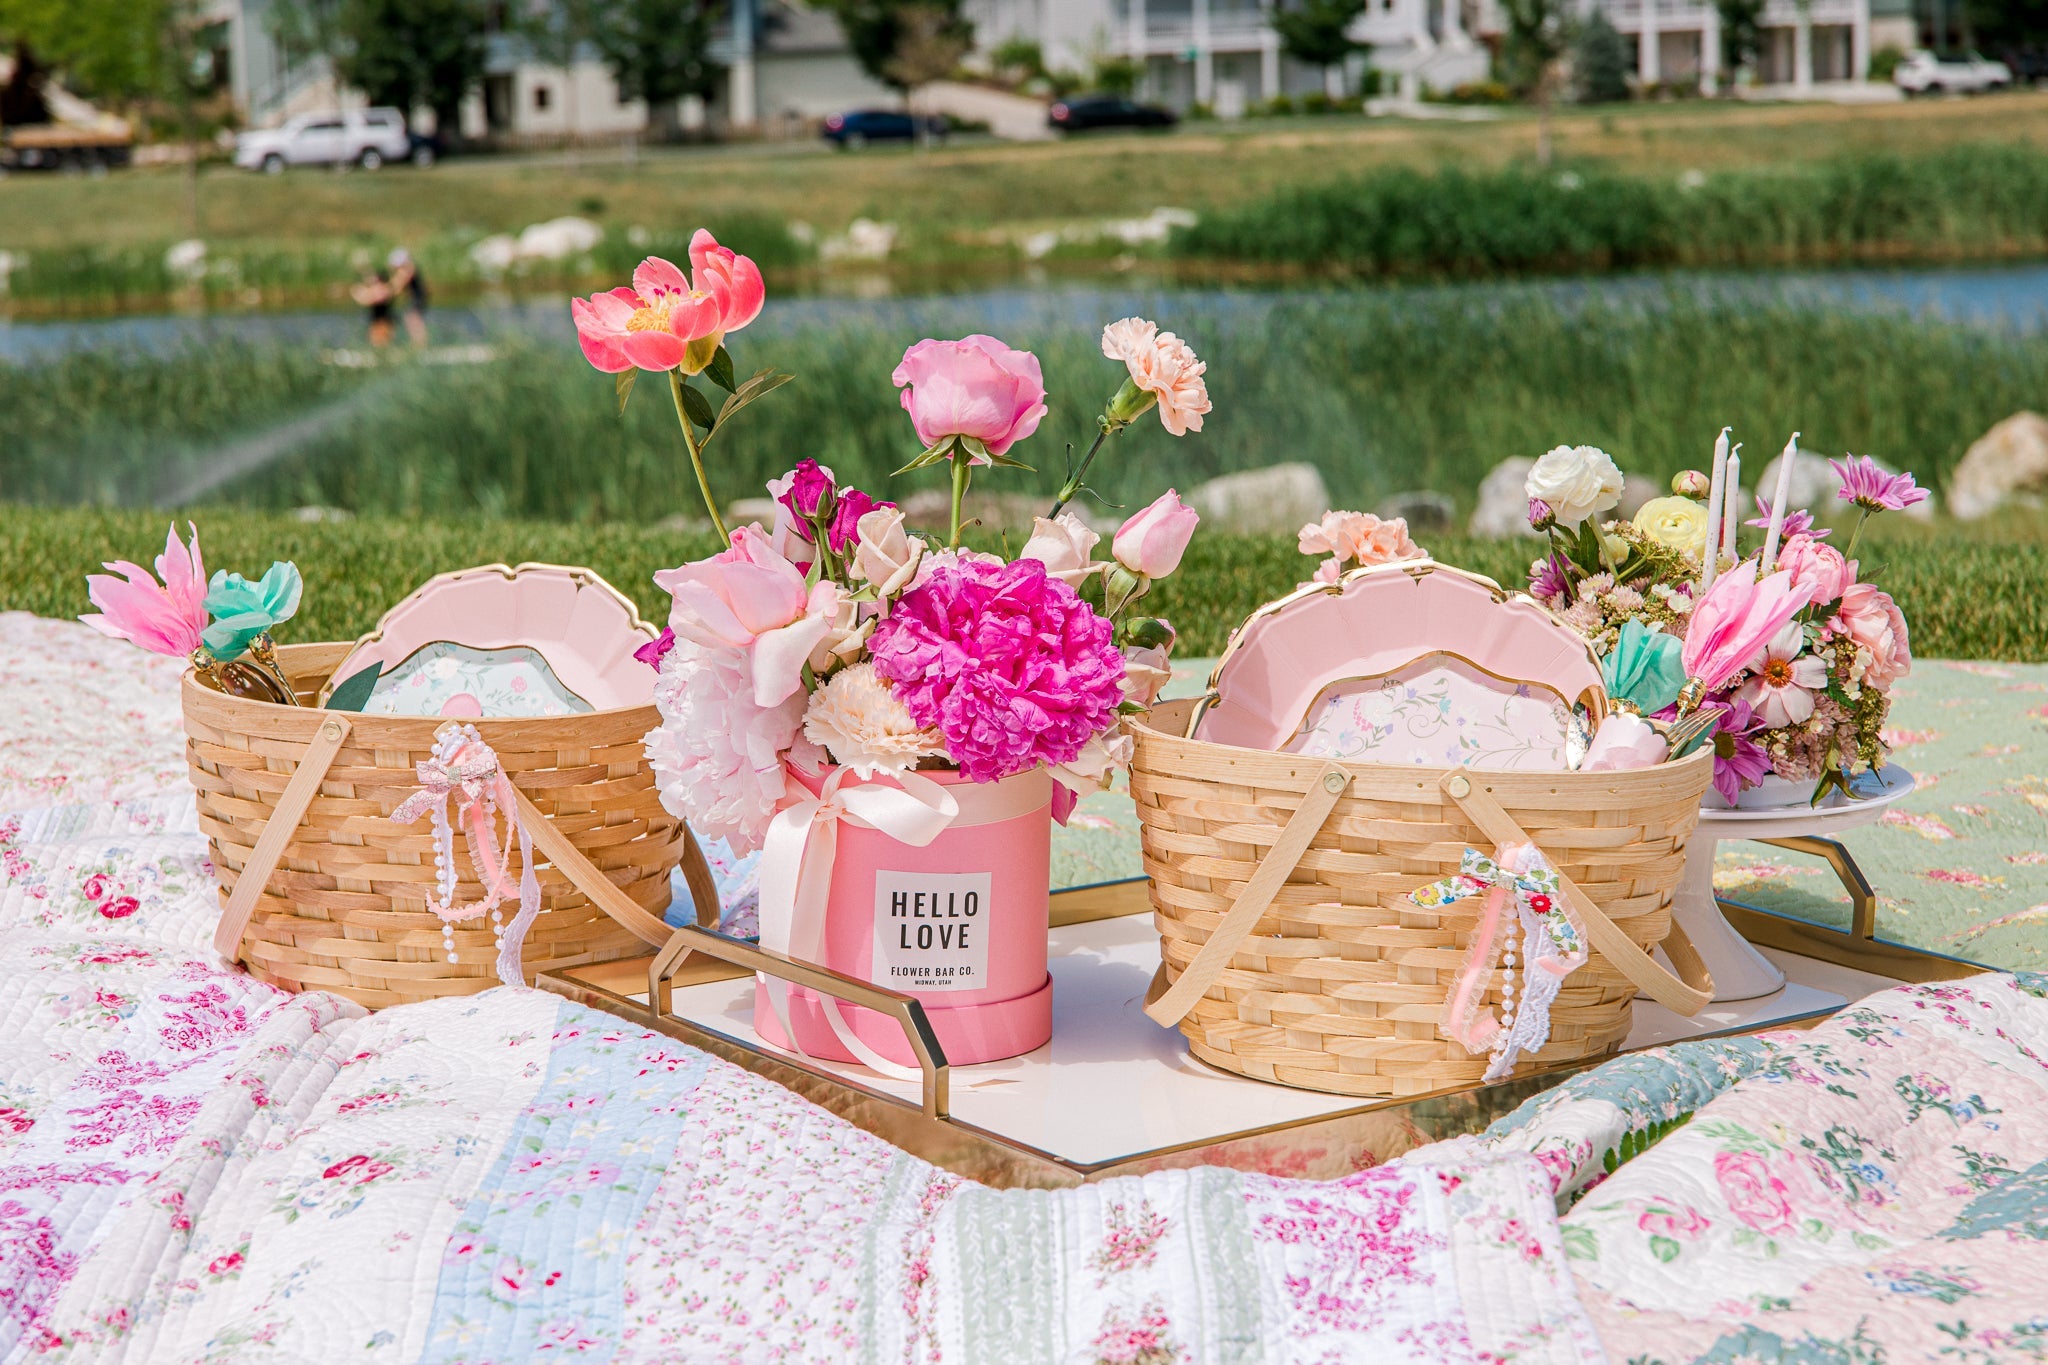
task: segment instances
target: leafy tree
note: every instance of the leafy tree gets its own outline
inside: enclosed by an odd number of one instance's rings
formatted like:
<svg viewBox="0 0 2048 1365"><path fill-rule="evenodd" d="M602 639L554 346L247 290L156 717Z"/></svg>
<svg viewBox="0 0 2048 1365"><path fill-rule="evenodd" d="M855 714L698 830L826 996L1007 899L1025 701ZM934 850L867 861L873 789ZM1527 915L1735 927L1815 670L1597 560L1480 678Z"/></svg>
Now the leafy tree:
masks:
<svg viewBox="0 0 2048 1365"><path fill-rule="evenodd" d="M1578 26L1572 43L1574 90L1576 101L1585 104L1608 103L1625 100L1629 97L1628 76L1635 63L1628 44L1604 13L1597 12Z"/></svg>
<svg viewBox="0 0 2048 1365"><path fill-rule="evenodd" d="M1547 167L1552 159L1550 127L1551 108L1559 78L1559 61L1569 47L1572 29L1568 0L1499 0L1507 23L1501 59L1511 86L1535 99L1538 109L1538 163Z"/></svg>
<svg viewBox="0 0 2048 1365"><path fill-rule="evenodd" d="M597 7L592 40L617 82L622 98L644 100L649 107L650 121L663 135L674 136L679 130L678 102L691 94L707 100L716 92L723 68L710 57L712 29L724 8L720 0L613 0Z"/></svg>
<svg viewBox="0 0 2048 1365"><path fill-rule="evenodd" d="M1324 68L1326 93L1332 98L1342 97L1342 64L1359 45L1349 35L1350 25L1364 9L1364 0L1295 0L1292 4L1273 10L1270 21L1286 53L1297 60Z"/></svg>
<svg viewBox="0 0 2048 1365"><path fill-rule="evenodd" d="M1987 51L2016 56L2020 53L2048 48L2048 0L1962 0L1962 17L1970 30Z"/></svg>
<svg viewBox="0 0 2048 1365"><path fill-rule="evenodd" d="M911 87L901 78L912 72L903 64L905 57L921 71L943 43L957 44L963 54L972 43L972 23L961 14L961 0L820 0L817 6L835 16L859 65L872 77L907 94Z"/></svg>
<svg viewBox="0 0 2048 1365"><path fill-rule="evenodd" d="M1716 0L1720 21L1723 69L1731 85L1736 71L1745 67L1753 67L1762 51L1762 15L1767 0Z"/></svg>
<svg viewBox="0 0 2048 1365"><path fill-rule="evenodd" d="M1089 83L1095 90L1105 94L1127 97L1135 94L1143 74L1143 68L1135 59L1116 55L1105 55L1097 58L1093 64Z"/></svg>
<svg viewBox="0 0 2048 1365"><path fill-rule="evenodd" d="M458 135L460 102L480 83L484 72L485 0L281 0L272 13L272 31L286 52L326 54L340 80L362 91L372 104L394 106L407 113L423 106L434 112L437 128L445 138Z"/></svg>

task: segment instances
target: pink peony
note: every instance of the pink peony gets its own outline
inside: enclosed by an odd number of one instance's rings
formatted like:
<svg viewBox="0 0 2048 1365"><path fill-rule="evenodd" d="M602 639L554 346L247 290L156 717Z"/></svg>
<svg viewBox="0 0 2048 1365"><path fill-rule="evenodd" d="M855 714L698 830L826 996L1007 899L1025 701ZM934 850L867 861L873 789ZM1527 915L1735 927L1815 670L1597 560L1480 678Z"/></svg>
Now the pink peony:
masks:
<svg viewBox="0 0 2048 1365"><path fill-rule="evenodd" d="M771 705L760 705L750 657L741 651L705 648L684 639L665 658L655 689L655 702L663 723L645 737L646 752L664 807L688 821L699 836L724 839L740 857L759 848L786 790L785 760L793 758L811 765L817 751L799 735L809 695L799 686Z"/></svg>
<svg viewBox="0 0 2048 1365"><path fill-rule="evenodd" d="M710 649L745 651L750 658L757 703L765 708L778 704L801 685L801 668L830 629L839 608L840 587L823 579L807 589L803 572L777 552L759 528L749 525L732 532L730 549L712 557L655 574L656 584L673 595L670 624L677 637Z"/></svg>
<svg viewBox="0 0 2048 1365"><path fill-rule="evenodd" d="M1123 523L1112 540L1112 553L1117 562L1134 574L1155 579L1169 576L1177 569L1200 518L1198 513L1182 504L1176 490L1170 490Z"/></svg>
<svg viewBox="0 0 2048 1365"><path fill-rule="evenodd" d="M1207 367L1186 343L1172 332L1161 332L1155 323L1132 316L1110 324L1103 330L1102 347L1105 357L1126 363L1131 388L1144 397L1134 411L1123 411L1116 400L1112 401L1112 416L1127 422L1156 401L1163 426L1176 437L1202 428L1202 416L1212 410L1204 376Z"/></svg>
<svg viewBox="0 0 2048 1365"><path fill-rule="evenodd" d="M1838 613L1830 624L1833 629L1849 638L1871 657L1862 680L1882 689L1910 673L1912 662L1907 625L1899 608L1888 594L1867 583L1857 583L1845 590Z"/></svg>
<svg viewBox="0 0 2048 1365"><path fill-rule="evenodd" d="M940 730L951 758L972 781L991 782L1041 765L1066 765L1116 722L1124 684L1125 660L1112 643L1112 626L1034 559L1005 564L963 558L935 568L921 585L905 593L875 631L871 651L877 674L890 681L916 723Z"/></svg>
<svg viewBox="0 0 2048 1365"><path fill-rule="evenodd" d="M103 565L122 577L88 575L88 597L101 611L79 617L82 622L110 637L129 641L153 652L183 658L199 647L209 618L204 606L208 583L196 530L189 522L190 549L178 539L173 523L163 553L154 562L161 584L139 565L123 560Z"/></svg>
<svg viewBox="0 0 2048 1365"><path fill-rule="evenodd" d="M956 341L923 340L909 348L891 376L919 439L930 449L955 436L977 442L990 457L1004 455L1017 441L1030 437L1048 411L1040 363L1032 353L1011 349L995 338L978 333ZM968 454L974 464L990 463L984 454L970 450Z"/></svg>
<svg viewBox="0 0 2048 1365"><path fill-rule="evenodd" d="M1770 1172L1763 1157L1754 1151L1724 1152L1715 1154L1714 1169L1724 1199L1733 1214L1749 1227L1768 1236L1792 1230L1795 1224L1789 1191L1784 1183Z"/></svg>
<svg viewBox="0 0 2048 1365"><path fill-rule="evenodd" d="M659 257L646 257L635 270L632 285L571 302L572 316L585 357L599 370L614 374L637 367L644 370L702 372L728 333L745 327L759 316L765 297L764 283L754 261L718 245L709 232L699 229L689 244L695 282L672 263Z"/></svg>
<svg viewBox="0 0 2048 1365"><path fill-rule="evenodd" d="M1856 581L1858 563L1845 560L1842 554L1813 536L1801 532L1791 534L1782 547L1775 568L1792 573L1795 582L1807 590L1809 602L1819 605L1839 600L1850 585Z"/></svg>

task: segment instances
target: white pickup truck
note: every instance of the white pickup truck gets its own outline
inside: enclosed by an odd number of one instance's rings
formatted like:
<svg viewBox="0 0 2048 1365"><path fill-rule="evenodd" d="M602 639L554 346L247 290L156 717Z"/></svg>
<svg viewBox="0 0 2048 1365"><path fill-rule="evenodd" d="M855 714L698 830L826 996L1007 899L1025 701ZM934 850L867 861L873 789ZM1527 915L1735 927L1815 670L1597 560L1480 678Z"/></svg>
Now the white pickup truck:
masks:
<svg viewBox="0 0 2048 1365"><path fill-rule="evenodd" d="M242 133L236 140L235 163L243 168L276 174L290 165L355 164L372 171L388 162L405 160L411 155L412 144L402 112L395 108L368 109L300 114L274 129Z"/></svg>
<svg viewBox="0 0 2048 1365"><path fill-rule="evenodd" d="M2013 72L2004 62L1986 59L1973 52L1954 58L1942 58L1929 51L1917 51L1896 66L1893 76L1894 83L1908 95L1952 93L1973 93L2006 89L2013 84Z"/></svg>

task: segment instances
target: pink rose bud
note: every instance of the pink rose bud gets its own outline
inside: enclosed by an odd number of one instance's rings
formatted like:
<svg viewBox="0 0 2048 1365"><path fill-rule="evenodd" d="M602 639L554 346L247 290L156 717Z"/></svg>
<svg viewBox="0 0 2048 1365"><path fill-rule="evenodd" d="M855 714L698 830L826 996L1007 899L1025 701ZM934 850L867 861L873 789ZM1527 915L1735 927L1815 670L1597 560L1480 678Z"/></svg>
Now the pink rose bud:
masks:
<svg viewBox="0 0 2048 1365"><path fill-rule="evenodd" d="M1711 491L1711 481L1708 475L1698 470L1684 470L1673 476L1670 487L1673 494L1703 501L1708 497Z"/></svg>
<svg viewBox="0 0 2048 1365"><path fill-rule="evenodd" d="M777 499L799 517L807 519L820 516L834 497L836 490L831 471L818 464L815 460L806 458L798 463L791 473L789 488Z"/></svg>
<svg viewBox="0 0 2048 1365"><path fill-rule="evenodd" d="M1132 573L1154 579L1168 576L1176 570L1200 518L1196 512L1182 503L1175 490L1170 490L1124 523L1115 534L1112 545L1113 557Z"/></svg>

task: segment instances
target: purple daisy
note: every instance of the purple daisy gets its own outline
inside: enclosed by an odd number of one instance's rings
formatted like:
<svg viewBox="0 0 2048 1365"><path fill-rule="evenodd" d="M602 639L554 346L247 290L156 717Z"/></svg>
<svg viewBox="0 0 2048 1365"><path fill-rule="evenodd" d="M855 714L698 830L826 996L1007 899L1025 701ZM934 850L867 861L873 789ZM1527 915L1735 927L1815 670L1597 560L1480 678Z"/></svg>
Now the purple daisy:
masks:
<svg viewBox="0 0 2048 1365"><path fill-rule="evenodd" d="M1854 503L1867 511L1902 511L1927 499L1929 492L1918 487L1912 473L1886 474L1869 456L1859 456L1846 462L1828 461L1842 483L1836 497Z"/></svg>
<svg viewBox="0 0 2048 1365"><path fill-rule="evenodd" d="M1812 516L1807 510L1799 509L1787 513L1782 524L1782 534L1787 540L1796 535L1805 534L1816 540L1828 538L1833 532L1830 528L1814 529ZM1758 494L1755 499L1759 517L1744 524L1759 529L1768 530L1772 510L1768 501Z"/></svg>
<svg viewBox="0 0 2048 1365"><path fill-rule="evenodd" d="M1767 751L1752 737L1764 729L1745 700L1710 701L1707 705L1724 713L1712 741L1715 753L1713 785L1732 808L1742 790L1756 785L1771 771Z"/></svg>

